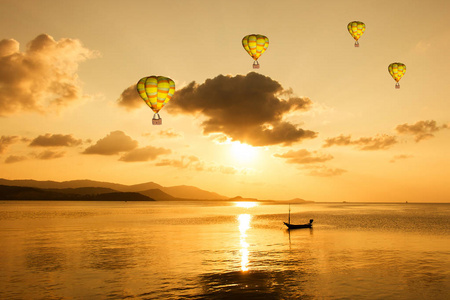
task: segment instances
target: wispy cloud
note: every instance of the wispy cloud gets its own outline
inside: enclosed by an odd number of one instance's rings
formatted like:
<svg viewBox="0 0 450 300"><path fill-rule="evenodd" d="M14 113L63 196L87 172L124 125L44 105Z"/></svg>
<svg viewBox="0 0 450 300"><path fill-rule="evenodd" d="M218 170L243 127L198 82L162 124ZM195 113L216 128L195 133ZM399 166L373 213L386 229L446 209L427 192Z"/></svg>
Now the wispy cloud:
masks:
<svg viewBox="0 0 450 300"><path fill-rule="evenodd" d="M317 133L309 130L305 130L292 123L283 120L283 116L287 115L289 112L298 110L303 111L309 110L312 102L307 98L301 98L293 96L291 91L287 91L276 81L268 77L253 72L246 75L228 76L220 75L212 79L208 79L202 84L191 83L175 93L166 110L172 113L193 114L203 114L207 119L201 124L204 134L223 133L233 140L255 146L280 145L287 146L303 140L316 137Z"/></svg>
<svg viewBox="0 0 450 300"><path fill-rule="evenodd" d="M59 158L64 157L65 153L66 152L60 151L58 151L46 150L39 153L32 155L36 158L42 160L47 160Z"/></svg>
<svg viewBox="0 0 450 300"><path fill-rule="evenodd" d="M352 140L351 135L345 136L346 135L341 135L337 137L325 139L325 143L322 147L327 148L325 147L338 146L345 146L352 145L356 146L360 150L383 150L387 149L393 145L397 143L397 137L384 134L380 134L373 137L360 137L362 138Z"/></svg>
<svg viewBox="0 0 450 300"><path fill-rule="evenodd" d="M301 149L296 151L292 150L291 150L285 153L279 154L274 154L275 157L285 158L287 163L296 164L307 164L323 162L333 159L333 156L328 154L318 153L317 151L313 151L311 152L305 149Z"/></svg>
<svg viewBox="0 0 450 300"><path fill-rule="evenodd" d="M411 155L402 154L400 155L396 155L389 161L392 163L393 163L399 160L402 160L414 157Z"/></svg>
<svg viewBox="0 0 450 300"><path fill-rule="evenodd" d="M148 146L146 147L134 149L126 153L119 159L120 161L131 162L140 162L144 161L155 160L158 156L166 154L170 154L172 152L170 149L153 147L154 146Z"/></svg>
<svg viewBox="0 0 450 300"><path fill-rule="evenodd" d="M8 164L10 163L14 163L26 160L29 159L25 156L11 155L7 157L4 162Z"/></svg>
<svg viewBox="0 0 450 300"><path fill-rule="evenodd" d="M138 142L127 135L122 131L112 131L105 137L99 140L93 145L89 147L84 150L83 154L89 154L112 155L118 154L121 152L125 152L130 151L138 147Z"/></svg>
<svg viewBox="0 0 450 300"><path fill-rule="evenodd" d="M312 170L308 172L307 175L313 176L324 177L329 177L342 175L343 173L347 172L346 170L338 168L331 168L321 165L323 166L316 166L310 169Z"/></svg>
<svg viewBox="0 0 450 300"><path fill-rule="evenodd" d="M48 133L44 135L40 135L32 140L29 146L34 147L70 147L77 146L83 143L81 139L75 139L72 135L68 134L69 135L57 134L50 134Z"/></svg>
<svg viewBox="0 0 450 300"><path fill-rule="evenodd" d="M415 137L416 142L434 137L434 133L439 131L443 129L449 129L449 124L444 124L440 126L437 125L436 121L432 120L425 120L423 121L419 121L414 124L410 125L406 123L396 126L396 130L399 134L412 135Z"/></svg>
<svg viewBox="0 0 450 300"><path fill-rule="evenodd" d="M286 163L300 165L299 170L306 170L306 175L313 176L326 177L337 176L343 174L346 170L338 168L332 168L328 167L321 163L332 160L333 156L329 154L321 153L317 151L309 151L305 149L298 150L291 150L287 152L280 154L275 154L272 156L286 159Z"/></svg>
<svg viewBox="0 0 450 300"><path fill-rule="evenodd" d="M188 169L198 171L215 172L219 172L225 174L236 174L238 173L247 174L252 172L252 170L247 168L238 168L231 166L223 165L211 162L205 162L196 156L192 155L190 156L183 156L178 159L164 159L154 165L159 166L169 166L181 169Z"/></svg>
<svg viewBox="0 0 450 300"><path fill-rule="evenodd" d="M183 156L179 159L165 159L155 164L157 166L172 166L178 168L184 169L189 167L195 163L200 161L198 157L194 156Z"/></svg>
<svg viewBox="0 0 450 300"><path fill-rule="evenodd" d="M0 115L14 114L23 111L37 111L43 113L50 111L57 111L75 101L84 98L77 74L79 63L98 55L84 46L79 40L66 38L56 41L50 36L46 34L41 34L27 44L25 52L19 51L19 42L13 39L5 39L0 41Z"/></svg>
<svg viewBox="0 0 450 300"><path fill-rule="evenodd" d="M183 135L180 133L173 130L175 129L172 128L170 128L166 130L161 130L159 131L159 135L163 137L172 138L182 137Z"/></svg>
<svg viewBox="0 0 450 300"><path fill-rule="evenodd" d="M19 137L17 136L1 136L0 139L0 154L4 153L8 147L12 144L17 143L15 142L19 141Z"/></svg>

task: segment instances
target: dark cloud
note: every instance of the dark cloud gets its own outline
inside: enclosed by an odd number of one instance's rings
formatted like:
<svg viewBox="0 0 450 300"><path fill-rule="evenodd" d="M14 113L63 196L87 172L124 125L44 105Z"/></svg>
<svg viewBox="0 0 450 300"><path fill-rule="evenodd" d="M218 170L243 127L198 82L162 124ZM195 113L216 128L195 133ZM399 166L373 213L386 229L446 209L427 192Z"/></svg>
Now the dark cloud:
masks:
<svg viewBox="0 0 450 300"><path fill-rule="evenodd" d="M287 163L296 164L306 164L324 162L333 159L333 156L328 154L323 154L319 153L316 151L311 152L305 149L301 149L296 151L292 150L282 154L274 154L275 157L285 158Z"/></svg>
<svg viewBox="0 0 450 300"><path fill-rule="evenodd" d="M51 110L56 111L83 97L81 88L77 73L79 63L96 55L94 52L84 47L79 40L66 38L56 41L49 35L43 34L38 36L28 44L25 51L21 52L17 41L10 39L0 41L0 115L6 115L24 111L37 111L43 113Z"/></svg>
<svg viewBox="0 0 450 300"><path fill-rule="evenodd" d="M12 155L8 156L5 160L5 163L14 163L26 160L29 159L25 156L21 156Z"/></svg>
<svg viewBox="0 0 450 300"><path fill-rule="evenodd" d="M82 141L81 139L75 139L72 135L52 134L46 133L48 134L42 135L41 135L32 140L29 146L36 147L70 147L79 145L83 142Z"/></svg>
<svg viewBox="0 0 450 300"><path fill-rule="evenodd" d="M1 155L4 151L5 152L9 145L10 145L20 140L18 136L1 136L0 139L0 153Z"/></svg>
<svg viewBox="0 0 450 300"><path fill-rule="evenodd" d="M433 133L450 127L446 124L439 126L436 125L436 121L432 120L427 120L423 121L419 121L414 124L410 125L406 123L397 126L396 131L400 134L407 134L415 136L415 141L418 142L422 140L434 137Z"/></svg>
<svg viewBox="0 0 450 300"><path fill-rule="evenodd" d="M374 137L364 137L354 140L352 140L350 135L346 136L342 135L334 138L329 138L325 140L325 144L321 147L342 146L354 145L360 150L382 150L387 149L398 142L395 136L391 136L383 134L384 135L377 135Z"/></svg>
<svg viewBox="0 0 450 300"><path fill-rule="evenodd" d="M400 160L407 159L413 157L412 155L407 155L403 154L401 155L396 155L389 161L392 163L397 162L395 161Z"/></svg>
<svg viewBox="0 0 450 300"><path fill-rule="evenodd" d="M54 159L63 157L65 154L65 152L60 152L48 150L46 150L34 155L36 159L45 160Z"/></svg>
<svg viewBox="0 0 450 300"><path fill-rule="evenodd" d="M129 111L135 109L139 108L143 106L146 106L145 102L141 99L137 91L136 84L134 84L129 87L123 91L121 95L117 101L118 105L123 107Z"/></svg>
<svg viewBox="0 0 450 300"><path fill-rule="evenodd" d="M134 149L138 146L138 142L134 140L121 131L113 131L103 138L99 140L93 145L85 149L84 154L91 154L110 155L114 155L123 152L130 151Z"/></svg>
<svg viewBox="0 0 450 300"><path fill-rule="evenodd" d="M268 77L253 72L246 75L228 76L220 75L212 79L208 79L202 84L191 83L175 93L166 110L173 113L192 114L203 114L207 119L201 124L204 134L222 133L234 140L254 146L261 146L281 144L287 146L307 138L315 138L317 133L309 130L305 130L283 120L283 116L291 111L300 110L309 110L312 102L307 98L294 97L290 91L283 90L282 85ZM281 97L287 98L285 101Z"/></svg>
<svg viewBox="0 0 450 300"><path fill-rule="evenodd" d="M170 154L171 150L170 149L151 147L153 146L146 146L148 147L134 149L129 152L125 154L119 159L120 161L131 162L138 162L151 160L155 160L159 155Z"/></svg>

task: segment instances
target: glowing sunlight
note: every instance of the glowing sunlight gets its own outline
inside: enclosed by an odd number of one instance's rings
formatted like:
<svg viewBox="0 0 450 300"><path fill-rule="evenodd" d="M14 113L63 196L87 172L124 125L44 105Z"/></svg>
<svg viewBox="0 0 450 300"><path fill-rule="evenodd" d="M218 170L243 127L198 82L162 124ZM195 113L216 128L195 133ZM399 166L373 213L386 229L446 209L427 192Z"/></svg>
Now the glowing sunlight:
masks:
<svg viewBox="0 0 450 300"><path fill-rule="evenodd" d="M243 144L239 142L232 142L231 145L231 150L234 158L238 161L242 163L243 162L250 162L254 160L257 156L257 148L251 146L247 144Z"/></svg>

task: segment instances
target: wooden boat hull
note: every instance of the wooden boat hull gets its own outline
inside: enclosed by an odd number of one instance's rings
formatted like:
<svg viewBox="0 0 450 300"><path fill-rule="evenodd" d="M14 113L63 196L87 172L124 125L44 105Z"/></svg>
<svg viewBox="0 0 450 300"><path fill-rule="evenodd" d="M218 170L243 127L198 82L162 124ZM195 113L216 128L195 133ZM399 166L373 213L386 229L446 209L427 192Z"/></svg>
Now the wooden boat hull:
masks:
<svg viewBox="0 0 450 300"><path fill-rule="evenodd" d="M312 228L312 223L302 224L294 225L296 224L291 224L284 222L284 223L288 228L289 229L293 229L308 228Z"/></svg>

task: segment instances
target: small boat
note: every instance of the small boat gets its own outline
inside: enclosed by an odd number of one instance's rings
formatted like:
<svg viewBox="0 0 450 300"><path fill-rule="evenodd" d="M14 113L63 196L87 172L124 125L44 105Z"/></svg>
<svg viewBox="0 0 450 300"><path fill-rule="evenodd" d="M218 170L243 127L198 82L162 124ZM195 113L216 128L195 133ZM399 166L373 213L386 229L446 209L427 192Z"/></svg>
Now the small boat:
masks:
<svg viewBox="0 0 450 300"><path fill-rule="evenodd" d="M289 228L287 229L291 229L308 228L312 228L312 225L313 219L310 219L310 222L305 224L292 224L284 222L284 224Z"/></svg>
<svg viewBox="0 0 450 300"><path fill-rule="evenodd" d="M289 206L289 216L288 223L284 222L283 222L288 228L289 229L309 228L312 228L313 219L310 219L309 223L303 224L291 224L290 221L290 204Z"/></svg>

